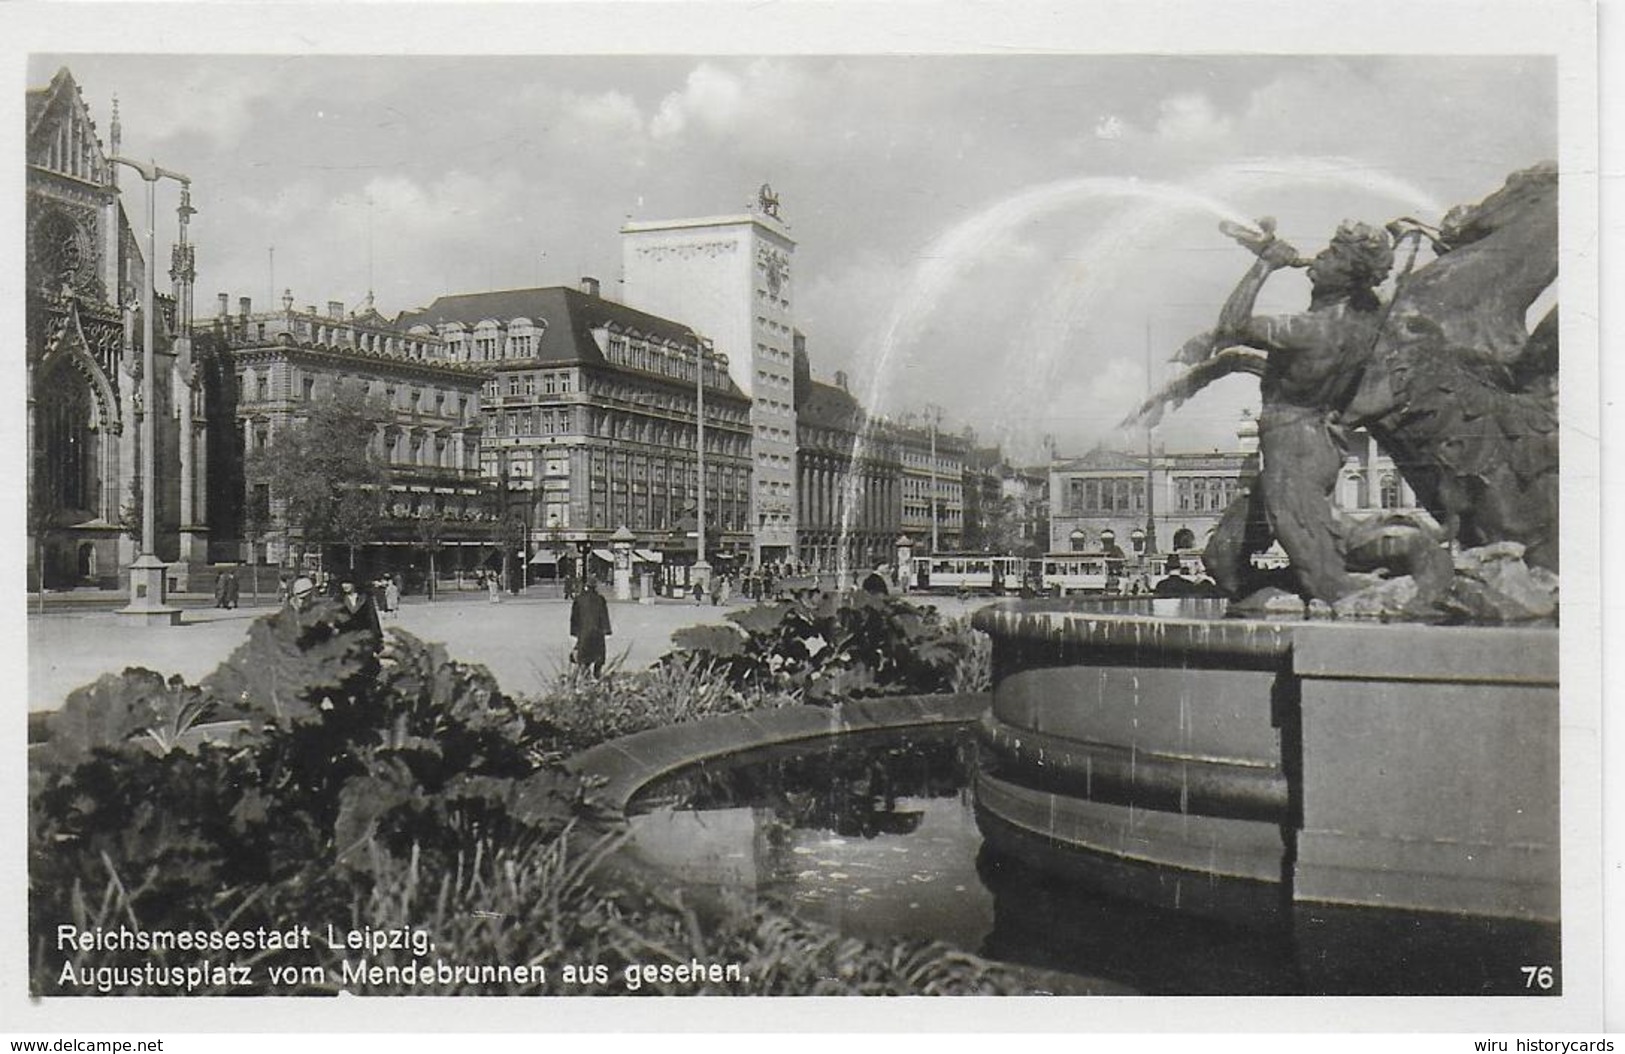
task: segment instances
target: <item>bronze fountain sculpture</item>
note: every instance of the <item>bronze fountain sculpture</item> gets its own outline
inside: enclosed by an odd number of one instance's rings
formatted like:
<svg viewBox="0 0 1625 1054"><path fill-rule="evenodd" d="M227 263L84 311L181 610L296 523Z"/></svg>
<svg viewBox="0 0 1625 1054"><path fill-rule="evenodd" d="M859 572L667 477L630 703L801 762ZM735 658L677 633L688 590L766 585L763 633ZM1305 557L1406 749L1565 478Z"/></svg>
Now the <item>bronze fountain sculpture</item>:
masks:
<svg viewBox="0 0 1625 1054"><path fill-rule="evenodd" d="M1188 341L1177 357L1192 368L1157 393L1128 420L1148 421L1230 372L1250 372L1261 378L1260 451L1262 466L1254 485L1226 512L1204 555L1210 574L1243 605L1263 606L1282 589L1331 605L1338 614L1519 622L1555 615L1558 560L1557 308L1530 332L1524 315L1557 276L1557 170L1545 163L1510 176L1504 187L1478 204L1454 208L1436 229L1406 218L1380 228L1345 222L1324 251L1309 260L1274 234L1273 220L1261 220L1257 230L1224 223L1222 229L1258 257L1223 307L1217 327ZM1349 430L1366 429L1390 455L1429 516L1391 515L1358 523L1330 503ZM1306 267L1312 287L1309 309L1293 316L1254 317L1253 302L1269 276L1283 267ZM1285 580L1255 570L1250 557L1277 541L1291 562ZM1408 242L1409 259L1386 304L1375 292ZM1425 240L1436 257L1419 268L1414 265Z"/></svg>

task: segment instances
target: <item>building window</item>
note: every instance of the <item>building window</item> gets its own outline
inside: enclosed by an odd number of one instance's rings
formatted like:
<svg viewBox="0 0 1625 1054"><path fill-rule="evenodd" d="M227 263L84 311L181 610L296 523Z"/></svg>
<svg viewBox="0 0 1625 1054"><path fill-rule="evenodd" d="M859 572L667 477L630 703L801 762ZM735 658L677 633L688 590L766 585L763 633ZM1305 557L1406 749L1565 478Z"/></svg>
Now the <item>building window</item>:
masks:
<svg viewBox="0 0 1625 1054"><path fill-rule="evenodd" d="M491 361L499 358L499 348L500 336L497 325L491 321L483 321L476 326L474 332L474 358L479 361Z"/></svg>
<svg viewBox="0 0 1625 1054"><path fill-rule="evenodd" d="M302 381L302 392L304 401L311 401L314 397L315 382L313 378L305 377Z"/></svg>
<svg viewBox="0 0 1625 1054"><path fill-rule="evenodd" d="M268 376L264 375L259 375L256 379L256 397L258 401L266 401L269 399L268 382Z"/></svg>
<svg viewBox="0 0 1625 1054"><path fill-rule="evenodd" d="M1393 474L1384 474L1380 480L1380 507L1386 509L1396 508L1400 506L1400 494L1398 480Z"/></svg>

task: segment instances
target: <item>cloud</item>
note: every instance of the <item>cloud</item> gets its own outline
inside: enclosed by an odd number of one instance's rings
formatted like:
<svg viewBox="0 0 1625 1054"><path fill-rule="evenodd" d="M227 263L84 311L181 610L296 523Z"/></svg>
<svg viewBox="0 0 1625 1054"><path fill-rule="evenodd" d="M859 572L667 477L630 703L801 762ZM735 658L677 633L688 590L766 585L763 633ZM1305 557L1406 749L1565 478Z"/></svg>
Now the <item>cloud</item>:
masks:
<svg viewBox="0 0 1625 1054"><path fill-rule="evenodd" d="M1229 134L1232 128L1232 120L1221 114L1210 99L1200 93L1174 95L1161 101L1155 130L1158 136L1166 140L1187 143L1199 143L1221 138Z"/></svg>
<svg viewBox="0 0 1625 1054"><path fill-rule="evenodd" d="M566 95L564 111L564 131L579 138L591 140L606 139L641 138L645 130L645 120L635 101L624 92L610 91L588 96Z"/></svg>
<svg viewBox="0 0 1625 1054"><path fill-rule="evenodd" d="M668 94L662 101L649 129L656 139L670 139L680 136L693 123L714 134L727 131L744 108L745 90L742 78L707 63L690 72L681 91Z"/></svg>

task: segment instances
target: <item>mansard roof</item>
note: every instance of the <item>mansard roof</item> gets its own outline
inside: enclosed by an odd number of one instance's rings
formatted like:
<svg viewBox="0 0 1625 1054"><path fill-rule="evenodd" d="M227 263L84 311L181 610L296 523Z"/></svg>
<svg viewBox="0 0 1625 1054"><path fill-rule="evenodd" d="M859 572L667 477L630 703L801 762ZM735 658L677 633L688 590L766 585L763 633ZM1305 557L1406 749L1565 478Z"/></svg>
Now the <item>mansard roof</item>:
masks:
<svg viewBox="0 0 1625 1054"><path fill-rule="evenodd" d="M536 344L536 353L527 360L548 364L578 363L609 365L591 332L603 326L678 345L693 346L694 335L690 327L572 287L547 287L440 296L426 308L402 313L393 324L401 333L418 324L437 328L444 323L459 323L471 331L481 321L494 320L504 323L523 317L540 328L545 319L546 326ZM727 393L744 397L729 378Z"/></svg>
<svg viewBox="0 0 1625 1054"><path fill-rule="evenodd" d="M798 424L855 432L863 427L866 415L855 397L839 386L813 380L809 382L797 395L796 411Z"/></svg>

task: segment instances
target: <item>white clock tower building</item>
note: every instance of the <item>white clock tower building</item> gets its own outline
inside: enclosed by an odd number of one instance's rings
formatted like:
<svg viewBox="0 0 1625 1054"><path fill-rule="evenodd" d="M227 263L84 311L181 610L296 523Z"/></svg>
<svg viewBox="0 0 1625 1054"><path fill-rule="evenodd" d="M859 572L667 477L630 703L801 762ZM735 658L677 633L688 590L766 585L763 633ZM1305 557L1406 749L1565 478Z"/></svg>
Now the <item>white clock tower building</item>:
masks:
<svg viewBox="0 0 1625 1054"><path fill-rule="evenodd" d="M750 518L754 557L757 563L791 559L796 552L796 422L793 386L794 297L791 264L795 244L778 215L778 201L764 185L757 206L744 214L653 222L631 222L622 228L624 300L629 306L688 325L727 356L732 379L751 399L753 477Z"/></svg>

